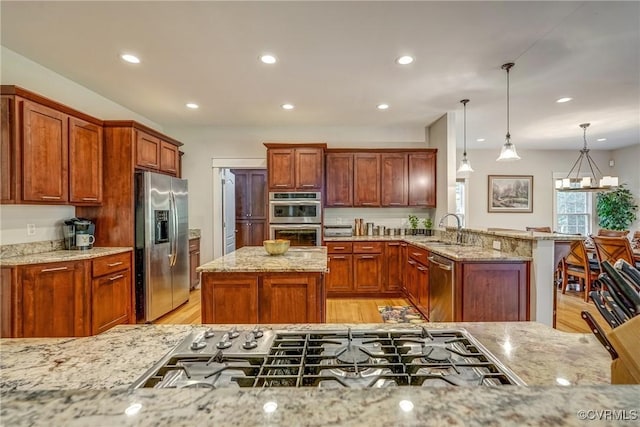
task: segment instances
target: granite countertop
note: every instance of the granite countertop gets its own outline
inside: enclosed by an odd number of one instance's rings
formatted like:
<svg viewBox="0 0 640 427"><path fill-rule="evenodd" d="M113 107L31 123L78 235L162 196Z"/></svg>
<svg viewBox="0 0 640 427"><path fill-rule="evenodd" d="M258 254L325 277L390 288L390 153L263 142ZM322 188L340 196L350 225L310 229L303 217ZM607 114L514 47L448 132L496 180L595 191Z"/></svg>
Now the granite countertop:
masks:
<svg viewBox="0 0 640 427"><path fill-rule="evenodd" d="M327 248L315 246L311 247L291 247L285 254L274 256L267 254L263 246L246 246L198 267L196 271L205 273L210 272L323 272L327 272Z"/></svg>
<svg viewBox="0 0 640 427"><path fill-rule="evenodd" d="M2 404L2 423L8 425L193 425L198 422L207 425L353 425L379 424L400 425L561 425L581 425L580 410L626 410L628 416L637 416L640 386L608 386L610 360L607 353L592 335L564 333L534 322L510 322L506 323L488 323L426 324L430 328L464 327L500 360L526 382L529 386L431 388L405 387L378 389L334 389L292 388L192 390L147 389L127 390L131 384L192 330L204 331L203 325L121 325L97 336L82 338L0 339L0 385ZM350 326L356 329L412 329L418 325L370 324L344 325L331 324L265 325L275 329L338 329ZM571 387L556 386L558 377L567 380ZM268 413L266 402L276 402L277 409ZM230 325L210 325L215 329L228 329ZM254 325L238 325L241 330L251 329Z"/></svg>
<svg viewBox="0 0 640 427"><path fill-rule="evenodd" d="M557 240L562 241L583 240L586 236L571 234L540 232L494 228L484 229L472 229L464 228L465 231L475 232L490 235L520 239L525 240Z"/></svg>
<svg viewBox="0 0 640 427"><path fill-rule="evenodd" d="M59 250L4 258L0 259L0 267L10 267L23 265L71 261L86 260L109 255L132 251L131 247L96 247L86 250Z"/></svg>
<svg viewBox="0 0 640 427"><path fill-rule="evenodd" d="M200 238L201 236L201 230L199 229L189 229L189 239L193 239Z"/></svg>
<svg viewBox="0 0 640 427"><path fill-rule="evenodd" d="M341 241L403 241L417 246L446 257L455 261L531 261L532 257L521 256L494 250L487 249L477 246L453 244L449 242L447 245L442 245L442 239L432 236L406 236L363 236L341 237L334 237L324 238L324 242Z"/></svg>

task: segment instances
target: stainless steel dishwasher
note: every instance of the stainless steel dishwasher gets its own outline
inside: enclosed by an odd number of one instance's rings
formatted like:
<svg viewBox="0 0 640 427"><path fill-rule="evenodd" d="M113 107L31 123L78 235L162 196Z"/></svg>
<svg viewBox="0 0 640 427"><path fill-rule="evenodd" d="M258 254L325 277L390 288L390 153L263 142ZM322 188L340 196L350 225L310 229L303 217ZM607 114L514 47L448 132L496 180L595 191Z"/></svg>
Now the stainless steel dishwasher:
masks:
<svg viewBox="0 0 640 427"><path fill-rule="evenodd" d="M434 322L450 322L454 320L454 310L453 306L454 302L454 262L447 258L432 253L428 258L429 262L429 321Z"/></svg>

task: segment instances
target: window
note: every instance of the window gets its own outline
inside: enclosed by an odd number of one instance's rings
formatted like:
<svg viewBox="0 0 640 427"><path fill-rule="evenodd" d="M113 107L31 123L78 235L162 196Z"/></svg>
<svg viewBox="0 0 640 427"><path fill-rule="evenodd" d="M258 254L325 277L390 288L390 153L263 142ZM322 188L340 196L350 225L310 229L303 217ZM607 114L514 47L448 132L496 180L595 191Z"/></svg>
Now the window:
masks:
<svg viewBox="0 0 640 427"><path fill-rule="evenodd" d="M555 223L555 230L560 233L589 235L591 231L592 193L584 192L565 192L555 191L556 196Z"/></svg>
<svg viewBox="0 0 640 427"><path fill-rule="evenodd" d="M455 213L461 218L461 225L465 227L465 220L466 198L466 183L465 179L457 179L456 182L455 192L456 202L456 209Z"/></svg>

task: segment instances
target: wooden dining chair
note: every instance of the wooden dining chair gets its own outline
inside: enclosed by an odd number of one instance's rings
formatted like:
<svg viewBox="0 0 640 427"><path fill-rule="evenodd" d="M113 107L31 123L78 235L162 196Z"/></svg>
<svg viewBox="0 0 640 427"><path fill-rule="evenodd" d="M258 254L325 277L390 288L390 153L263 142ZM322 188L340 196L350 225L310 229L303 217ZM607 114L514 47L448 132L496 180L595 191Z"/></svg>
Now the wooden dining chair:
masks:
<svg viewBox="0 0 640 427"><path fill-rule="evenodd" d="M624 237L628 235L629 234L629 230L621 230L623 231L615 230L603 229L599 229L598 232L598 236L615 237Z"/></svg>
<svg viewBox="0 0 640 427"><path fill-rule="evenodd" d="M636 249L640 249L640 231L635 231L633 235L632 242L632 247Z"/></svg>
<svg viewBox="0 0 640 427"><path fill-rule="evenodd" d="M589 294L593 280L597 279L600 272L600 267L598 263L590 262L585 245L584 240L578 240L571 243L570 252L562 261L562 294L565 294L568 284L568 276L576 277L583 286L584 292L584 301L589 302Z"/></svg>
<svg viewBox="0 0 640 427"><path fill-rule="evenodd" d="M551 227L526 227L526 231L545 232L552 232Z"/></svg>
<svg viewBox="0 0 640 427"><path fill-rule="evenodd" d="M595 246L597 259L600 264L605 261L609 261L612 265L619 259L623 259L631 265L635 264L632 250L630 242L626 237L615 237L595 236L591 236Z"/></svg>

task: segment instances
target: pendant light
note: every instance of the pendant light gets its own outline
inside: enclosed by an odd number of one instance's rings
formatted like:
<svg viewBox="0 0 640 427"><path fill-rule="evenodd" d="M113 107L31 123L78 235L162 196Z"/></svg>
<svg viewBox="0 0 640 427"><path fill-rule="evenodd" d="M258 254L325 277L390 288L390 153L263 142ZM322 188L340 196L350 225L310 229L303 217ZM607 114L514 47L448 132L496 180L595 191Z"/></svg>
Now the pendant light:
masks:
<svg viewBox="0 0 640 427"><path fill-rule="evenodd" d="M464 137L463 141L464 145L463 157L461 161L460 166L457 171L459 173L470 172L474 172L467 158L466 145L466 105L469 101L469 99L464 99L460 101L463 105L464 111Z"/></svg>
<svg viewBox="0 0 640 427"><path fill-rule="evenodd" d="M513 63L507 63L502 65L502 69L506 70L507 78L507 127L506 140L502 148L499 157L495 160L500 161L511 161L520 160L515 147L511 142L511 136L509 130L509 72L511 68L516 64Z"/></svg>
<svg viewBox="0 0 640 427"><path fill-rule="evenodd" d="M587 148L586 131L591 123L584 123L579 125L583 130L583 147L578 158L565 178L556 180L555 185L557 191L595 192L606 191L614 188L618 186L618 177L610 176L604 176L593 159L589 155L589 149ZM587 164L589 168L590 175L586 176L581 176L580 172L583 162Z"/></svg>

